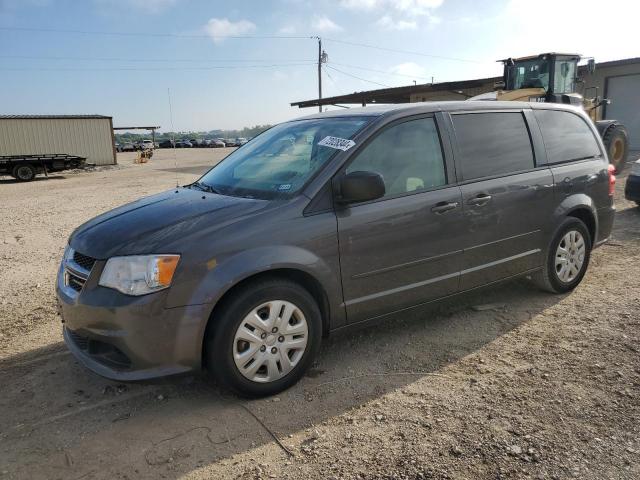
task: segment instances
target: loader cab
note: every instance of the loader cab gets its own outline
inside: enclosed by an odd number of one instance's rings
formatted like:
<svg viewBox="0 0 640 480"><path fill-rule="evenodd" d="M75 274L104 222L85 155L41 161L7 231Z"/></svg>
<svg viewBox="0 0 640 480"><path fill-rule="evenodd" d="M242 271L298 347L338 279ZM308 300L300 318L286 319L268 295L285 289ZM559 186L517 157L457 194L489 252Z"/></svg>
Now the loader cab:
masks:
<svg viewBox="0 0 640 480"><path fill-rule="evenodd" d="M505 90L510 91L535 88L543 89L545 93L540 95L540 101L578 105L582 105L582 97L576 93L577 67L580 55L572 54L546 53L536 56L524 57L516 59L510 59L501 60L504 66L504 78Z"/></svg>

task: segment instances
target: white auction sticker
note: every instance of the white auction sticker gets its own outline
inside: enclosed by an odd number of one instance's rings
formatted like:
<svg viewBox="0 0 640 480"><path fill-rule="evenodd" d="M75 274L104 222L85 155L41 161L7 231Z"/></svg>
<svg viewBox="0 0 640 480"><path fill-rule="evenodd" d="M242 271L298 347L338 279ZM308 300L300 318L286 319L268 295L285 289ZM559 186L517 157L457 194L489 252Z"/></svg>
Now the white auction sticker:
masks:
<svg viewBox="0 0 640 480"><path fill-rule="evenodd" d="M352 140L335 137L331 136L327 136L317 143L318 145L327 147L341 150L346 151L355 146L355 142Z"/></svg>

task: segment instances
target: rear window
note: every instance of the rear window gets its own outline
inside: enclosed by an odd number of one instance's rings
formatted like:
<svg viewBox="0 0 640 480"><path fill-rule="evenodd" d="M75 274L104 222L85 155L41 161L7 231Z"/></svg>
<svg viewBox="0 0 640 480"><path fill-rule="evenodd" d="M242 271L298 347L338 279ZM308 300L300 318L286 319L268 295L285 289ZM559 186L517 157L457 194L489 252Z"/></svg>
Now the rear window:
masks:
<svg viewBox="0 0 640 480"><path fill-rule="evenodd" d="M522 112L493 112L489 113L457 114L452 116L457 141L459 149L462 180L470 180L483 177L503 175L534 168L534 157L529 134Z"/></svg>
<svg viewBox="0 0 640 480"><path fill-rule="evenodd" d="M579 116L570 112L554 110L535 110L535 115L541 129L548 157L548 163L552 164L594 157L601 154L598 144L592 131L584 120Z"/></svg>

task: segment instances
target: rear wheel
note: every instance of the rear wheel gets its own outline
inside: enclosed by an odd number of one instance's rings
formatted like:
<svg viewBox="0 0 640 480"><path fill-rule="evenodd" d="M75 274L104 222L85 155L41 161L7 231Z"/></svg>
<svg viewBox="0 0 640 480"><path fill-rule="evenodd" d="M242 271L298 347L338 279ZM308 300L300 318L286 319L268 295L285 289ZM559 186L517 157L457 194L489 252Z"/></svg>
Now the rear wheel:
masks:
<svg viewBox="0 0 640 480"><path fill-rule="evenodd" d="M577 218L567 218L560 226L556 232L548 249L547 257L544 267L534 277L534 281L544 290L554 293L565 293L573 289L580 283L586 272L588 266L592 244L589 232L585 224Z"/></svg>
<svg viewBox="0 0 640 480"><path fill-rule="evenodd" d="M257 397L275 394L295 384L303 375L313 360L320 346L322 330L320 311L314 299L306 290L295 283L284 280L275 279L250 284L227 300L211 321L217 323L207 330L205 354L208 369L221 384L244 396Z"/></svg>
<svg viewBox="0 0 640 480"><path fill-rule="evenodd" d="M607 151L609 160L616 170L616 174L622 172L625 166L627 160L629 144L628 139L628 134L626 128L621 124L615 123L608 129L603 137L603 142Z"/></svg>
<svg viewBox="0 0 640 480"><path fill-rule="evenodd" d="M32 181L36 174L36 170L32 165L26 164L19 164L14 167L11 175L19 181Z"/></svg>

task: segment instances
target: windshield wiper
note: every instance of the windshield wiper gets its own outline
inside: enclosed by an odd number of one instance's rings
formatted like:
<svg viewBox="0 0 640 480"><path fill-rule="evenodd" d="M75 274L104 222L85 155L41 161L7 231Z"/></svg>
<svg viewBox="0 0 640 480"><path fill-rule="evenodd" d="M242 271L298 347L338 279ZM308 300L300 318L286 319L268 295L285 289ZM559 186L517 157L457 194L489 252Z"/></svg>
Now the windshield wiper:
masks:
<svg viewBox="0 0 640 480"><path fill-rule="evenodd" d="M209 192L210 193L219 194L221 193L211 186L202 182L196 181L189 186L191 187L195 187L203 191Z"/></svg>

